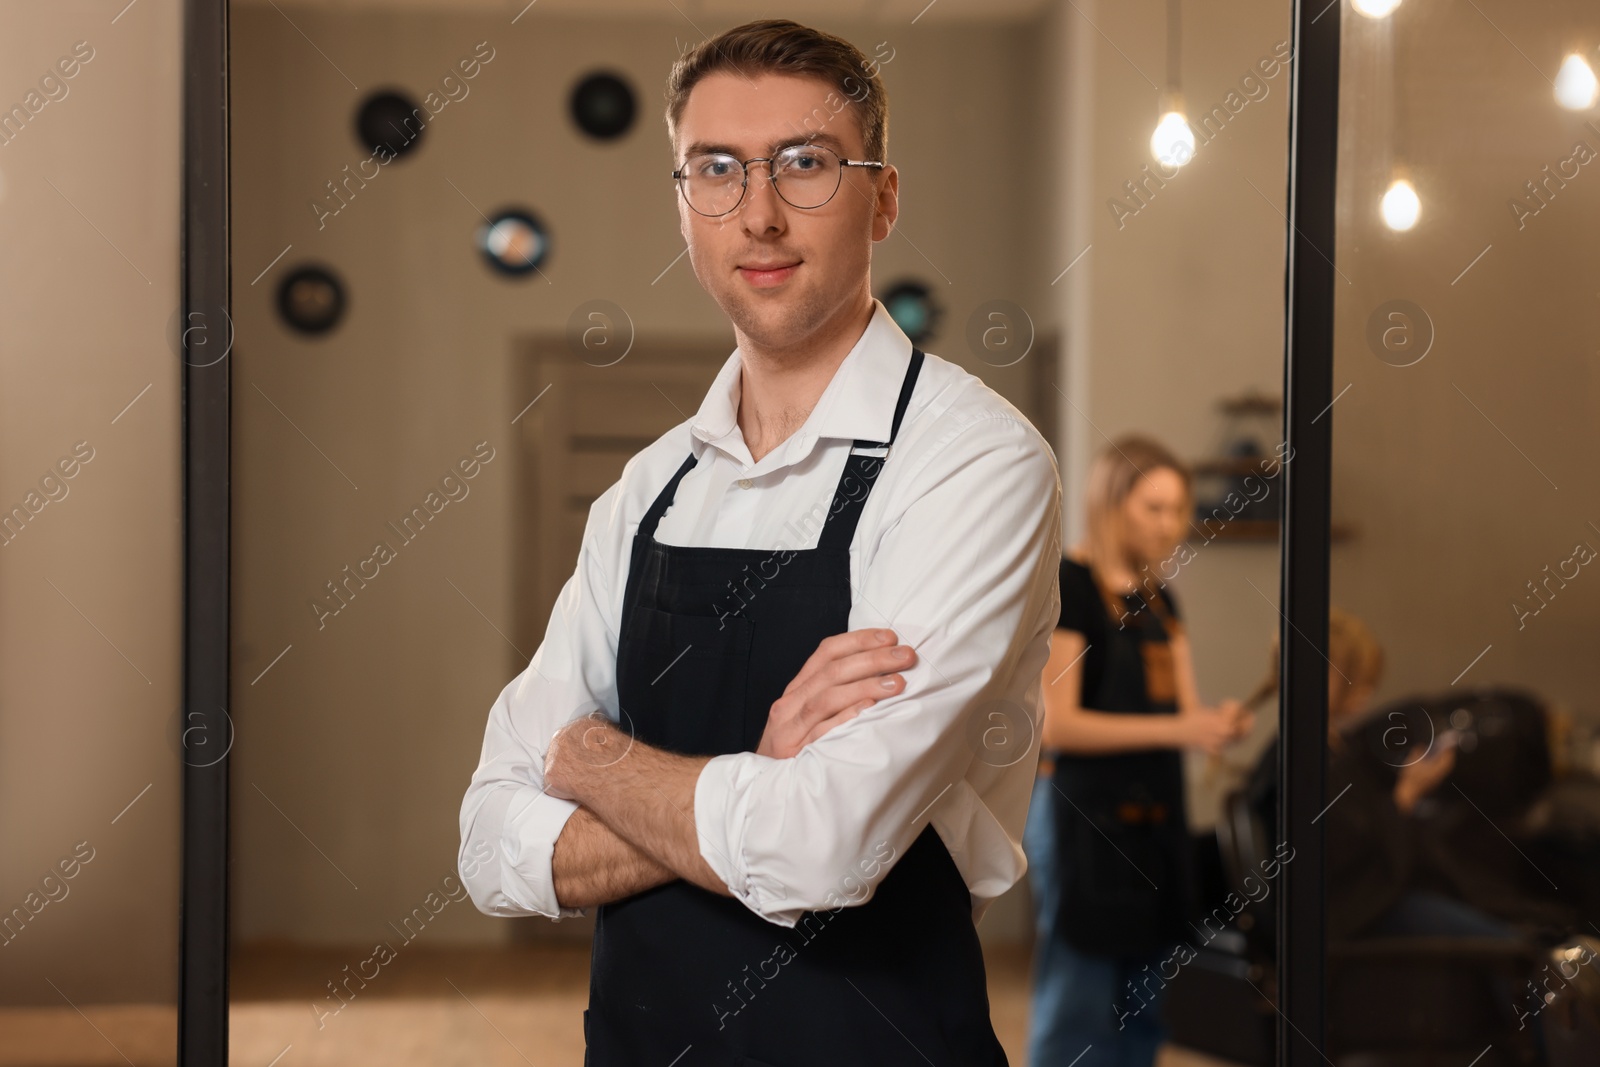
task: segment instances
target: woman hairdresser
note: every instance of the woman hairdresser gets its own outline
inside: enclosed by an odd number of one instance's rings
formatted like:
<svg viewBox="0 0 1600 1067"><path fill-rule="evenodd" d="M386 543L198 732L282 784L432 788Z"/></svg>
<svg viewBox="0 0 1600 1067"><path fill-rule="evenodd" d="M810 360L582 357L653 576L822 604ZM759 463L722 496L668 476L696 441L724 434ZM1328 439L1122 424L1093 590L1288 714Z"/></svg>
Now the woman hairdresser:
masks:
<svg viewBox="0 0 1600 1067"><path fill-rule="evenodd" d="M1181 750L1192 747L1213 753L1247 733L1254 715L1235 699L1211 708L1198 701L1190 652L1175 600L1158 575L1182 539L1192 507L1188 471L1167 449L1149 438L1130 436L1117 440L1092 460L1087 487L1087 537L1060 562L1061 616L1043 678L1045 713L1040 766L1024 836L1038 925L1029 1061L1033 1067L1149 1067L1164 1036L1159 998L1162 981L1144 982L1183 936L1192 879Z"/></svg>

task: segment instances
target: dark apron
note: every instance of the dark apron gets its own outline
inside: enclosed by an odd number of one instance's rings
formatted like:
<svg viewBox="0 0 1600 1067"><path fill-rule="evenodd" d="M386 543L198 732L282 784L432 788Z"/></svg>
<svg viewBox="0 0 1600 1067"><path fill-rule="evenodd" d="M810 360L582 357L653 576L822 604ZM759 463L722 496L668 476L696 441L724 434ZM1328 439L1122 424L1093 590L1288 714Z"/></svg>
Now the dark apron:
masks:
<svg viewBox="0 0 1600 1067"><path fill-rule="evenodd" d="M900 857L883 843L835 876L841 905L861 897L863 872L893 862L868 903L805 912L793 929L766 921L741 902L679 879L598 908L593 944L589 1008L585 1011L586 1067L741 1065L776 1067L924 1062L942 1065L1004 1065L1008 1062L990 1023L985 970L967 885L931 824ZM755 751L769 710L824 638L848 631L851 602L849 547L867 495L885 457L850 454L816 548L803 551L663 545L652 536L682 477L697 462L692 452L647 511L634 538L621 622L616 682L623 723L642 742L690 756ZM897 402L890 442L855 441L856 448L885 449L897 433L924 356L915 348Z"/></svg>
<svg viewBox="0 0 1600 1067"><path fill-rule="evenodd" d="M1052 775L1061 890L1055 928L1067 943L1082 951L1110 955L1140 955L1157 951L1183 937L1193 874L1186 818L1181 751L1173 749L1155 749L1096 756L1058 754ZM1103 667L1094 693L1085 694L1080 706L1098 711L1175 713L1175 702L1149 700L1143 683L1153 654L1170 655L1170 649L1145 646L1138 634L1165 638L1158 615L1147 607L1122 629L1108 614ZM1130 699L1129 679L1138 680L1138 696Z"/></svg>

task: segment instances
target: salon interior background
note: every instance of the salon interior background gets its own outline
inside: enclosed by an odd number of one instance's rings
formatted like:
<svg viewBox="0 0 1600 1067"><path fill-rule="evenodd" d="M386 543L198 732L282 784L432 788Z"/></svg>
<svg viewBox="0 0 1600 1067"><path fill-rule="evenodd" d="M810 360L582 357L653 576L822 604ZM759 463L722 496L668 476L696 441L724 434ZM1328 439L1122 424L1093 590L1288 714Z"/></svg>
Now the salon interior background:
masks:
<svg viewBox="0 0 1600 1067"><path fill-rule="evenodd" d="M337 70L271 4L239 3L233 13L234 316L249 344L235 348L235 716L243 725L235 762L234 937L341 943L373 913L403 914L455 859L458 803L490 700L524 662L447 584L386 573L351 607L369 616L331 643L309 633L307 599L373 538L339 508L352 490L267 401L294 380L295 419L354 474L361 493L401 514L480 438L504 447L473 483L471 497L409 552L434 554L484 617L511 619L518 548L510 418L530 398L512 394L514 352L527 337L559 334L582 299L609 297L660 338L723 338L725 322L683 263L657 101L664 72L695 28L651 3L615 3L600 17L548 0L515 24L499 3L280 6L339 65ZM7 11L22 32L0 44L0 69L46 70L57 54L20 54L19 41L91 39L97 57L0 157L0 241L56 254L0 259L8 321L0 464L9 500L83 439L97 450L66 498L0 554L0 824L11 855L0 888L11 902L86 835L98 852L73 886L71 922L41 923L8 948L30 976L45 959L89 997L138 1000L175 983L180 599L178 364L164 339L177 298L180 9L175 0L146 0L111 24L98 3L70 1ZM1213 6L1186 26L1185 88L1196 110L1245 99L1190 165L1128 214L1109 207L1145 164L1165 12L1162 3L943 3L924 13L887 4L869 21L841 3L792 12L894 57L883 68L893 103L890 155L904 173L901 231L876 249L876 286L910 275L934 282L948 316L928 349L980 374L1053 433L1073 537L1085 460L1106 434L1151 429L1194 458L1219 444L1218 397L1280 389L1287 72L1244 82L1288 35L1286 3L1258 0ZM1464 265L1482 244L1458 235L1400 247L1373 223L1347 226L1340 264L1369 256L1340 288L1340 388L1410 390L1415 418L1440 428L1435 435L1338 411L1334 512L1365 531L1334 549L1334 582L1343 603L1409 644L1384 693L1432 687L1464 666L1459 650L1572 545L1499 553L1528 517L1495 504L1507 446L1468 407L1372 358L1363 343L1368 312L1394 296L1457 301L1425 372L1485 383L1519 344L1512 327L1416 267L1448 241ZM1276 619L1277 555L1271 546L1211 544L1180 575L1207 697L1243 693L1258 679ZM1480 203L1482 230L1589 264L1597 192L1580 177L1520 232L1503 218L1505 200L1572 149L1556 118L1519 124L1500 152L1451 179ZM357 91L392 82L423 94L485 40L496 56L429 127L427 150L385 170L322 228L307 203L361 156L349 131ZM1593 356L1573 322L1567 341L1540 350L1542 389L1493 391L1494 416L1532 453L1557 451L1560 423L1596 408ZM1579 634L1594 632L1593 598L1550 605L1541 642L1501 647L1474 668L1476 681L1538 677L1546 694L1569 701L1582 690ZM351 287L348 320L323 342L290 336L274 318L272 278L252 284L288 243L290 259L334 263ZM513 201L536 209L555 234L545 278L509 282L486 272L470 242L482 208ZM966 316L994 297L1021 303L1059 355L1052 373L988 366L965 347ZM633 82L643 110L633 135L599 149L572 130L562 107L571 84L602 67ZM1460 92L1473 52L1463 46L1411 57L1434 75L1433 126L1410 125L1418 157L1450 160L1451 124L1498 105ZM327 889L328 867L261 795L294 794L299 825L356 869L384 869L356 901ZM509 924L450 906L429 935L435 944L502 940ZM1487 472L1479 509L1466 515L1426 475L1445 459ZM1028 937L1020 887L986 917L985 939ZM291 656L269 699L250 689L289 632L306 634ZM1575 307L1577 296L1502 276L1534 305ZM382 675L341 670L341 661L373 661L339 639L381 647ZM1351 212L1369 174L1358 144L1349 144ZM443 642L406 622L443 614L460 622ZM1393 574L1438 572L1428 604ZM450 430L478 411L494 415L471 441ZM41 996L33 981L3 991L12 1004ZM72 204L117 223L102 236ZM706 10L706 33L739 18ZM1211 818L1205 795L1194 797L1197 826Z"/></svg>

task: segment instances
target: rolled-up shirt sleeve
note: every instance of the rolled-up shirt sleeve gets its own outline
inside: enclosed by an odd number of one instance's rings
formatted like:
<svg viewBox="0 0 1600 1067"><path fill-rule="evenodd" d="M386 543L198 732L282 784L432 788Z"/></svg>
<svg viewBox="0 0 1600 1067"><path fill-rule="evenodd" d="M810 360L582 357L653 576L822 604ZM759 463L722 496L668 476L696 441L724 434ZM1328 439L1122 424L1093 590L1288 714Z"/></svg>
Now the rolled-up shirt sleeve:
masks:
<svg viewBox="0 0 1600 1067"><path fill-rule="evenodd" d="M924 456L907 456L916 466L888 500L879 538L853 593L849 629L889 627L918 654L903 687L783 760L746 752L713 757L697 779L694 810L703 858L747 907L778 925L793 926L806 911L863 903L930 820L955 828L987 826L991 837L982 847L1014 853L1017 877L1026 866L1003 823L984 803L984 794L1009 796L1030 786L1038 743L1039 681L1059 607L1060 481L1053 455L1033 426L1015 418L991 415L954 427ZM1015 758L994 759L995 730L1010 730ZM987 905L974 888L976 912Z"/></svg>
<svg viewBox="0 0 1600 1067"><path fill-rule="evenodd" d="M475 906L485 914L505 916L538 914L557 920L589 913L585 908L560 906L555 893L552 866L554 844L578 803L545 794L542 770L549 740L560 726L599 707L617 719L615 668L618 626L612 616L609 543L620 481L591 505L576 569L559 592L542 642L526 668L503 689L489 711L480 760L464 796L460 813L461 842L457 868Z"/></svg>

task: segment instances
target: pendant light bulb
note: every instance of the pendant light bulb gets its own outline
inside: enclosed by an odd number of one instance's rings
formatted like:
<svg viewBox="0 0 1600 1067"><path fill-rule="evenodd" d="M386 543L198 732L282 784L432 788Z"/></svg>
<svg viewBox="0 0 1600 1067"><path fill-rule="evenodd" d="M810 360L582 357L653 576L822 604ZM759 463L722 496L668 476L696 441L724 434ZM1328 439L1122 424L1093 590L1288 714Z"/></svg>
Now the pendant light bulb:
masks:
<svg viewBox="0 0 1600 1067"><path fill-rule="evenodd" d="M1164 102L1163 113L1152 135L1150 143L1151 152L1158 161L1170 167L1180 167L1190 161L1195 153L1196 142L1194 134L1183 112L1182 97L1171 93Z"/></svg>
<svg viewBox="0 0 1600 1067"><path fill-rule="evenodd" d="M1585 110L1592 107L1600 97L1600 83L1590 65L1580 53L1574 52L1566 56L1554 81L1554 95L1559 105L1570 110Z"/></svg>
<svg viewBox="0 0 1600 1067"><path fill-rule="evenodd" d="M1369 18L1380 19L1388 16L1399 6L1400 0L1352 0L1352 7L1359 13Z"/></svg>
<svg viewBox="0 0 1600 1067"><path fill-rule="evenodd" d="M1397 178L1391 184L1381 201L1380 208L1382 217L1385 223L1392 231L1409 231L1417 223L1420 213L1420 200L1410 181L1403 178Z"/></svg>

